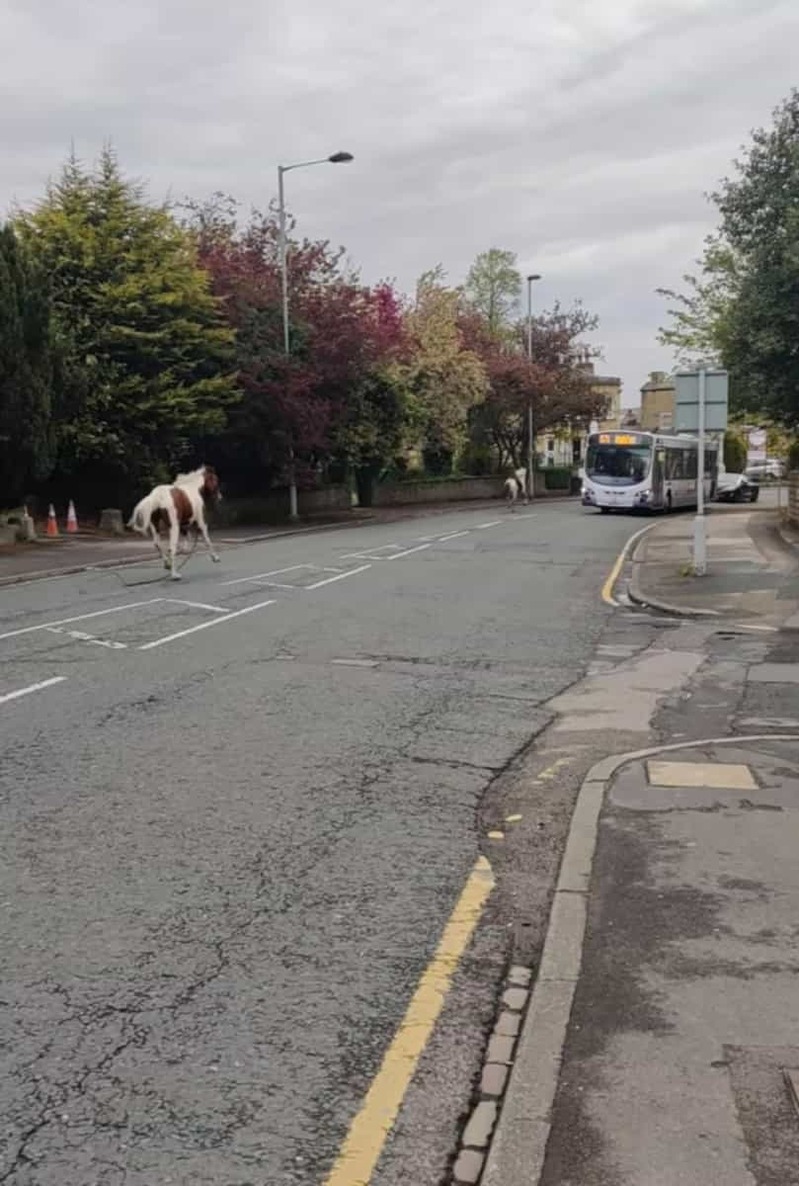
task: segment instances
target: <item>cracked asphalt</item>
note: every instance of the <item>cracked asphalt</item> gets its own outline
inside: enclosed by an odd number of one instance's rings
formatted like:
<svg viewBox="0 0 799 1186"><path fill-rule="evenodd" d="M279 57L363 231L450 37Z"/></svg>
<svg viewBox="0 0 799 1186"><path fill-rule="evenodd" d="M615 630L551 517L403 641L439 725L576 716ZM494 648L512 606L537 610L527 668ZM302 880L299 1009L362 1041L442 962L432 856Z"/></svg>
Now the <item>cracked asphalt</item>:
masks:
<svg viewBox="0 0 799 1186"><path fill-rule="evenodd" d="M554 872L569 814L562 796L556 821L545 817L546 781L539 793L541 820L525 814L510 865L486 832L516 801L513 788L533 758L524 750L550 720L546 702L584 675L611 614L598 592L616 555L638 523L586 514L572 501L510 513L499 507L226 549L216 567L197 549L180 584L161 581L154 565L79 575L0 591L0 856L0 1181L18 1186L133 1186L212 1183L216 1186L322 1185L478 854L490 856L498 883L374 1177L375 1186L438 1186L455 1151L502 975L514 944L543 926L549 873L522 878L535 859Z"/></svg>

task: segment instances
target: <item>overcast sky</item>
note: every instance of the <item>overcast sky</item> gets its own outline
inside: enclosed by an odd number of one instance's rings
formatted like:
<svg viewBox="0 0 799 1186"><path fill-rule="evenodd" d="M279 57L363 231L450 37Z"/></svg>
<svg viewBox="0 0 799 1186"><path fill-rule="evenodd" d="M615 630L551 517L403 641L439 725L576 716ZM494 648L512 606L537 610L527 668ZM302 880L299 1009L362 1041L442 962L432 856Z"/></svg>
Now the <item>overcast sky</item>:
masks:
<svg viewBox="0 0 799 1186"><path fill-rule="evenodd" d="M453 282L460 282L475 254L493 245L516 251L522 270L543 273L534 299L545 306L579 297L602 318L596 340L604 350L603 371L622 375L625 406L634 406L648 370L670 367L671 357L655 343L664 307L654 288L678 284L716 220L704 195L725 172L753 127L769 122L771 110L799 80L799 2L790 0L409 0L227 0L2 0L0 28L0 209L35 201L74 141L79 155L90 160L110 137L125 170L148 181L153 198L228 191L249 204L266 205L276 192L275 166L346 149L356 162L290 174L286 194L302 233L343 243L367 280L390 277L409 290L417 274L440 261Z"/></svg>

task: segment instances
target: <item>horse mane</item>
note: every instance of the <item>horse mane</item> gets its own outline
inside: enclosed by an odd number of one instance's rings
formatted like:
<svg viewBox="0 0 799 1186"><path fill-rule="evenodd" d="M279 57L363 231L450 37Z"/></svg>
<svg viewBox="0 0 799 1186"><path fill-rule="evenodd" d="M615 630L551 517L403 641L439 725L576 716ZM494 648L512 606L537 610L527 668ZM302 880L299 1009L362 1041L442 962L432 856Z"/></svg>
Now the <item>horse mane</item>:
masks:
<svg viewBox="0 0 799 1186"><path fill-rule="evenodd" d="M187 473L181 473L176 476L173 485L182 486L192 483L201 477L205 469L204 464L195 470Z"/></svg>

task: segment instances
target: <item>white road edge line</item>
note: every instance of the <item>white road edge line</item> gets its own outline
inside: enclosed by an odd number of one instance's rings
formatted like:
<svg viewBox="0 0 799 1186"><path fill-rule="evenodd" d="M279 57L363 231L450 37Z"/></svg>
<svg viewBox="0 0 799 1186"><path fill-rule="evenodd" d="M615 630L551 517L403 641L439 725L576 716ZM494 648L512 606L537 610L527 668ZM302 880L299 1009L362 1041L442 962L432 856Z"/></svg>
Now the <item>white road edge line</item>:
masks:
<svg viewBox="0 0 799 1186"><path fill-rule="evenodd" d="M224 617L215 618L157 640L152 641L139 647L140 652L156 648L186 636L227 622L231 620L277 603L273 600L269 600L229 613Z"/></svg>
<svg viewBox="0 0 799 1186"><path fill-rule="evenodd" d="M496 520L476 525L475 530L484 530L501 524L502 520Z"/></svg>
<svg viewBox="0 0 799 1186"><path fill-rule="evenodd" d="M37 625L23 628L5 633L0 635L0 640L54 627L65 625L131 609L162 602L164 598L156 598L127 604L59 620L47 622Z"/></svg>
<svg viewBox="0 0 799 1186"><path fill-rule="evenodd" d="M393 561L414 553L429 549L432 545L430 543L426 543L395 554L386 558L389 561Z"/></svg>
<svg viewBox="0 0 799 1186"><path fill-rule="evenodd" d="M34 684L0 696L0 704L9 702L66 681L67 677L61 676L57 676Z"/></svg>
<svg viewBox="0 0 799 1186"><path fill-rule="evenodd" d="M462 530L442 536L438 538L438 542L444 542L463 536L470 534L469 530Z"/></svg>
<svg viewBox="0 0 799 1186"><path fill-rule="evenodd" d="M229 608L180 599L170 598L164 600L169 603L181 605L217 613L226 614L230 612Z"/></svg>
<svg viewBox="0 0 799 1186"><path fill-rule="evenodd" d="M311 564L298 564L279 569L222 582L222 586L230 586L251 581L255 581L301 569L314 568L315 566Z"/></svg>
<svg viewBox="0 0 799 1186"><path fill-rule="evenodd" d="M313 584L305 587L305 591L312 591L333 583L358 574L371 568L371 564L367 564L349 571L340 573L335 576L329 577Z"/></svg>

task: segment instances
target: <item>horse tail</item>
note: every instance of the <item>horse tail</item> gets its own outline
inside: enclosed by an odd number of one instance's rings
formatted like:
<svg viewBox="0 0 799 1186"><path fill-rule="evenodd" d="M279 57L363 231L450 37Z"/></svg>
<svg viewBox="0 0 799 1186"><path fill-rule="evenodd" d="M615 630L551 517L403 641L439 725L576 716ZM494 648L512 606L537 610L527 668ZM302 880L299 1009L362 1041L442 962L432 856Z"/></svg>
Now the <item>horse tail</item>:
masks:
<svg viewBox="0 0 799 1186"><path fill-rule="evenodd" d="M146 532L148 503L149 499L146 497L137 504L127 525L128 528L143 534Z"/></svg>

